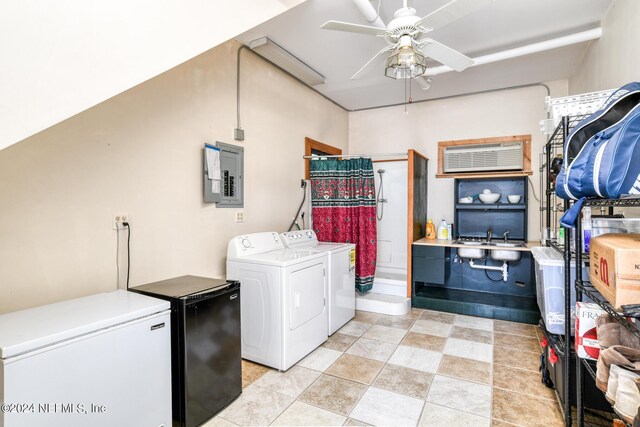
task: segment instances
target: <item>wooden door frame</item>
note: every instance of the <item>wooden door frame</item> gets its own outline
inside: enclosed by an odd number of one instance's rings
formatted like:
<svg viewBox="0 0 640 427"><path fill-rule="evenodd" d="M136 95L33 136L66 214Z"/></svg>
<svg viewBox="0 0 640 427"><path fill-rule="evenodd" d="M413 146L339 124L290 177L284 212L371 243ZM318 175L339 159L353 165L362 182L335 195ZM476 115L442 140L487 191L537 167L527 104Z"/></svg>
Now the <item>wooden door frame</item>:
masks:
<svg viewBox="0 0 640 427"><path fill-rule="evenodd" d="M428 158L415 150L409 148L408 153L408 158L407 177L408 181L407 212L408 215L407 220L407 297L411 299L412 297L412 244L416 236L413 235L414 209L414 154L428 161Z"/></svg>
<svg viewBox="0 0 640 427"><path fill-rule="evenodd" d="M329 155L339 155L343 154L341 149L321 142L305 136L305 156L312 156L312 150L320 151ZM309 163L311 159L305 157L305 179L310 179L310 163Z"/></svg>

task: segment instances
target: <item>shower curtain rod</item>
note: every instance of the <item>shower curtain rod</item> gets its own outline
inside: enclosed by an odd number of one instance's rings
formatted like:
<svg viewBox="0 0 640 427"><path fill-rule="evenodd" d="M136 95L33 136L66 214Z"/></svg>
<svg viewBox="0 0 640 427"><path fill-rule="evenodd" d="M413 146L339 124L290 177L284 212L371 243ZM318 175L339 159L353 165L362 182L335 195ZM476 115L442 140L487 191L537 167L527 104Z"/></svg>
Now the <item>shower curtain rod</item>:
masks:
<svg viewBox="0 0 640 427"><path fill-rule="evenodd" d="M393 157L408 156L408 153L385 153L363 154L350 154L328 155L311 155L313 156L307 155L303 156L304 159L310 159L317 158L315 159L328 158L336 158L340 157L344 158L359 157L364 157L368 158L377 157Z"/></svg>

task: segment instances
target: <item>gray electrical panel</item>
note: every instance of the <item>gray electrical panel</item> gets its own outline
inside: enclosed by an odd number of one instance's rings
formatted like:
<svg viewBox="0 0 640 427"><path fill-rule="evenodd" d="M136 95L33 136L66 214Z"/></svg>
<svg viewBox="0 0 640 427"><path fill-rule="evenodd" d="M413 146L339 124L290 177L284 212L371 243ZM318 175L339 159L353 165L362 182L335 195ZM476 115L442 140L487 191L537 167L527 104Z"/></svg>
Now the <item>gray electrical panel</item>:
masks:
<svg viewBox="0 0 640 427"><path fill-rule="evenodd" d="M216 141L216 146L205 145L205 151L209 150L216 155L218 163L212 160L205 153L204 164L204 201L209 202L216 203L217 207L224 208L242 208L244 199L243 172L243 161L244 149L241 147ZM209 167L219 167L219 174L209 174Z"/></svg>

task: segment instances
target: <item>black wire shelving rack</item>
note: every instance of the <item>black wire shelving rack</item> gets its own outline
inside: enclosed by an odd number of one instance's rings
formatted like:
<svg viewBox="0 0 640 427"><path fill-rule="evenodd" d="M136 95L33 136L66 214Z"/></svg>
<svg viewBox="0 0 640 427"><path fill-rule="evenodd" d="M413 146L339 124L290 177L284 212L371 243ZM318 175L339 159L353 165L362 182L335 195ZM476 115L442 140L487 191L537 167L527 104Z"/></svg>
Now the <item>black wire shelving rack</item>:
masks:
<svg viewBox="0 0 640 427"><path fill-rule="evenodd" d="M614 318L618 322L640 339L640 332L634 322L617 311L588 280L584 280L582 276L582 268L576 268L575 286L576 290L576 301L582 301L583 295L586 296ZM584 391L584 383L582 375L585 371L590 375L595 378L596 369L592 361L578 358L578 362L580 367L576 369L576 394L577 398L576 405L576 423L578 427L589 425L582 398ZM583 204L582 209L586 207L592 207L609 208L609 213L613 214L613 208L620 207L636 207L640 206L640 197L613 199L586 199ZM583 251L582 238L582 225L580 221L576 221L576 225L574 239L575 250L575 259L576 265L588 264L588 260L583 259L586 254Z"/></svg>
<svg viewBox="0 0 640 427"><path fill-rule="evenodd" d="M564 403L561 408L566 426L611 426L613 419L619 418L614 412L601 411L583 407L584 387L583 374L590 375L595 381L596 369L595 361L579 358L574 350L571 335L571 298L565 298L565 335L547 334L555 347L565 349L558 354L563 360L565 368L563 374ZM573 286L576 290L576 301L582 301L583 294L604 309L623 325L640 337L640 332L633 323L617 312L588 281L582 279L582 266L588 266L588 259L584 259L581 244L581 225L579 222L572 237L571 230L566 230L563 237L554 232L545 239L545 245L553 248L563 255L565 266L564 273L565 295L570 295ZM544 197L541 209L541 227L555 228L562 213L570 208L573 202L559 199L555 193L555 184L550 178L549 174L552 158L563 151L565 142L570 132L585 116L564 116L545 145L540 169L541 181ZM582 207L598 207L604 215L608 207L608 215L612 215L614 207L640 206L640 198L628 198L619 200L601 199L587 199ZM572 379L575 374L576 406L572 408L570 399ZM576 266L575 283L571 279L571 263ZM571 361L574 357L576 362L576 372L570 372Z"/></svg>

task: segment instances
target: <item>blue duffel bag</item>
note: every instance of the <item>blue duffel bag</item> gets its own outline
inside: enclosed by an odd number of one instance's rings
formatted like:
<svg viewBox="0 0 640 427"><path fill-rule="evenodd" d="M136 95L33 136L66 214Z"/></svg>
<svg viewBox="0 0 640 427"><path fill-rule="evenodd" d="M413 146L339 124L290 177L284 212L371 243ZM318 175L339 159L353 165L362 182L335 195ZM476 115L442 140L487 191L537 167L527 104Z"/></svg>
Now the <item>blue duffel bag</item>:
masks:
<svg viewBox="0 0 640 427"><path fill-rule="evenodd" d="M579 123L572 131L565 142L563 163L556 182L556 192L560 198L579 200L561 217L561 224L566 227L574 226L584 198L589 197L611 198L615 199L628 194L640 194L640 82L635 82L626 85L615 91L600 109Z"/></svg>

